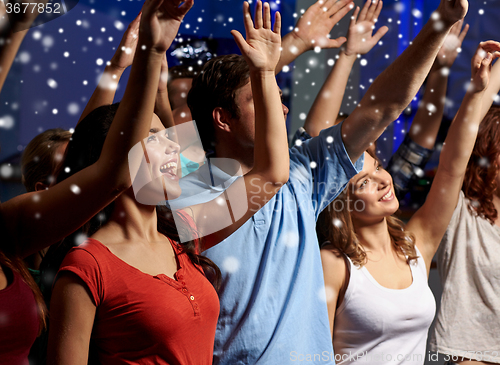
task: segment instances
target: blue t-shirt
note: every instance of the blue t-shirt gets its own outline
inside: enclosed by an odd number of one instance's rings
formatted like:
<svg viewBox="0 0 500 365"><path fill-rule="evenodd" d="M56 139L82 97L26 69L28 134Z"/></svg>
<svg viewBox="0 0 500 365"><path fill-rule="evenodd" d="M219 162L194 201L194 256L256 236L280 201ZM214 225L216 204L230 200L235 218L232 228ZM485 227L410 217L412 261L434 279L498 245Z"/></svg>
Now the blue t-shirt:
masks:
<svg viewBox="0 0 500 365"><path fill-rule="evenodd" d="M363 156L353 166L344 147L341 137L341 124L322 131L318 137L298 142L290 151L290 179L268 203L232 235L217 245L205 251L205 255L218 265L222 273L222 284L220 292L220 312L215 340L214 355L214 365L235 365L266 364L279 365L303 362L318 364L334 364L333 346L330 333L320 253L315 227L318 215L344 188L350 179L363 168Z"/></svg>

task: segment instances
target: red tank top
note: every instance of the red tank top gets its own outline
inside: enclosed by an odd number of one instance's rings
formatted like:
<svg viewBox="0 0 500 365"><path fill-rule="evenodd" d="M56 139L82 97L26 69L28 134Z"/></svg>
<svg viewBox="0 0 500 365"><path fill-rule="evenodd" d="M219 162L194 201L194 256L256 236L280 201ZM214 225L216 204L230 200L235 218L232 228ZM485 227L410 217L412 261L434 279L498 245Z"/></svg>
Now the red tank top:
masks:
<svg viewBox="0 0 500 365"><path fill-rule="evenodd" d="M6 288L0 291L0 365L28 365L28 355L31 347L36 339L39 329L38 307L33 293L31 289L23 280L20 274L15 271L2 267L7 277L9 284Z"/></svg>

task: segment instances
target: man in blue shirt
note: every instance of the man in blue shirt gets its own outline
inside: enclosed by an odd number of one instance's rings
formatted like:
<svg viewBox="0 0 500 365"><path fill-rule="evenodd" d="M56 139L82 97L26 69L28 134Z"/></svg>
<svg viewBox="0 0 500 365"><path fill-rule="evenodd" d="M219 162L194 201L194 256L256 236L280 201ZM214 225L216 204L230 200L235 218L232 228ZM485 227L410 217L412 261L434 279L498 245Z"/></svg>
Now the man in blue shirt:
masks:
<svg viewBox="0 0 500 365"><path fill-rule="evenodd" d="M326 305L329 290L325 291L318 243L315 228L317 216L343 189L351 178L363 168L363 152L378 138L390 122L394 121L410 102L423 82L446 35L454 23L465 16L468 4L466 0L442 0L434 18L427 23L408 49L386 70L375 80L355 111L341 124L322 131L319 136L303 142L290 150L290 179L269 202L235 232L217 245L205 251L206 255L218 265L222 272L222 285L219 292L221 305L214 350L214 364L234 365L263 364L292 364L298 362L322 364L335 364ZM212 150L217 158L230 158L239 162L244 174L253 167L255 122L248 67L241 56L231 55L218 57L208 62L199 76L193 80L193 85L188 97L188 104L199 131L205 151ZM336 2L329 0L314 4L326 12ZM288 110L283 106L285 117Z"/></svg>

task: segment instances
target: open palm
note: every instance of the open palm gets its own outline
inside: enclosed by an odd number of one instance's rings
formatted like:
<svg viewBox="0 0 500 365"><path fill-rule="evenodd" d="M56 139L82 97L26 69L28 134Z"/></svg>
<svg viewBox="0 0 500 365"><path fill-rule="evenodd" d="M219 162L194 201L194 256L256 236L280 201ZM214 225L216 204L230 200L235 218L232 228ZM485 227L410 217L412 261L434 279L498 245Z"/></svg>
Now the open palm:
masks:
<svg viewBox="0 0 500 365"><path fill-rule="evenodd" d="M254 23L252 20L248 2L244 2L244 22L246 34L246 41L239 31L234 30L231 32L243 56L249 65L251 70L268 71L274 71L281 54L280 48L281 44L281 18L279 12L276 12L274 30L272 30L270 7L268 3L264 3L264 9L261 1L258 1L256 9Z"/></svg>
<svg viewBox="0 0 500 365"><path fill-rule="evenodd" d="M338 48L346 41L346 37L340 37L336 39L330 39L329 35L332 29L353 7L352 0L328 0L326 1L320 0L309 7L299 20L294 31L293 35L305 43L306 49L311 49L317 46L321 48Z"/></svg>
<svg viewBox="0 0 500 365"><path fill-rule="evenodd" d="M150 47L157 52L162 54L167 51L177 34L181 22L189 10L193 5L193 0L146 0L143 9L143 13L141 23L141 32L145 37L146 42L145 47Z"/></svg>
<svg viewBox="0 0 500 365"><path fill-rule="evenodd" d="M356 9L351 19L348 34L345 54L349 55L366 54L371 50L388 31L388 27L384 26L379 29L374 35L373 33L373 29L382 9L383 4L381 0L367 0L362 10L358 6Z"/></svg>

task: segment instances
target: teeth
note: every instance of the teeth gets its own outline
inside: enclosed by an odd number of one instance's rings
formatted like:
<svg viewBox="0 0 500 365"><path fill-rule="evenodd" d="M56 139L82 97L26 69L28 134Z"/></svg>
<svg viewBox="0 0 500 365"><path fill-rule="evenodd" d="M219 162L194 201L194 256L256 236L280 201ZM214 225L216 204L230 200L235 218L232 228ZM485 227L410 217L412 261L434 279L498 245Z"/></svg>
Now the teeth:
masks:
<svg viewBox="0 0 500 365"><path fill-rule="evenodd" d="M164 170L175 169L177 168L177 163L175 162L170 162L166 164L163 164L160 168L160 170Z"/></svg>
<svg viewBox="0 0 500 365"><path fill-rule="evenodd" d="M391 190L380 199L383 200L388 199L392 194L392 190Z"/></svg>

